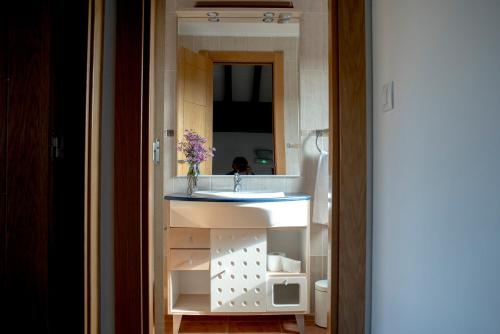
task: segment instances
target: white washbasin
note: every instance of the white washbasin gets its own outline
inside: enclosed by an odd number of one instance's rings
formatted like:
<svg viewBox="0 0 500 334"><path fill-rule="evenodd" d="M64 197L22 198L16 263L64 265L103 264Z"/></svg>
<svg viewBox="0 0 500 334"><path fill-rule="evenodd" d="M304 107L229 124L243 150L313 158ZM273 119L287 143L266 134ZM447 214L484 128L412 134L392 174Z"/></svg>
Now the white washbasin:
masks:
<svg viewBox="0 0 500 334"><path fill-rule="evenodd" d="M221 191L197 191L192 194L192 197L203 198L226 198L230 199L232 198L243 199L263 199L274 198L285 197L285 192L243 192Z"/></svg>

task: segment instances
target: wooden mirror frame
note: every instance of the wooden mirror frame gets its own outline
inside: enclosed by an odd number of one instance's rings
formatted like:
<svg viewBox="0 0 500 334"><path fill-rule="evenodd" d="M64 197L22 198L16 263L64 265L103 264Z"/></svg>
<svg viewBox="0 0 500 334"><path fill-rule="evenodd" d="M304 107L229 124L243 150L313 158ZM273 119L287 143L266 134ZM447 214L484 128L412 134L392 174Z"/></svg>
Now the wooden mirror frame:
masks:
<svg viewBox="0 0 500 334"><path fill-rule="evenodd" d="M209 51L201 50L200 54L208 57L210 64L209 68L213 68L213 64L217 63L230 64L273 64L273 134L274 156L274 167L275 173L272 175L286 175L286 149L285 144L284 121L284 56L282 51ZM182 119L179 115L179 110L183 102L179 98L179 92L183 90L179 85L178 79L177 98L177 141L181 140L182 133L181 126ZM178 164L177 171L178 176L185 175L185 168ZM209 136L209 142L212 142L214 136ZM178 158L182 157L177 153ZM178 69L179 74L182 71Z"/></svg>

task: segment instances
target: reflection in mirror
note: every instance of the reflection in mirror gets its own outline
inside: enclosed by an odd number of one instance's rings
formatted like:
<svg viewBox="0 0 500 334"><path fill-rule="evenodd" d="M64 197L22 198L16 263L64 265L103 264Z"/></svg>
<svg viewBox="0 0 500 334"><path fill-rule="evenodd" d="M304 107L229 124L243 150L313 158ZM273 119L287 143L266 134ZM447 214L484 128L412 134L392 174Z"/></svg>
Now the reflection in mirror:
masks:
<svg viewBox="0 0 500 334"><path fill-rule="evenodd" d="M233 174L237 172L244 175L274 175L273 105L273 69L271 64L224 64L216 63L213 68L214 87L213 118L213 145L218 148L217 158L213 160L212 174L216 175Z"/></svg>
<svg viewBox="0 0 500 334"><path fill-rule="evenodd" d="M186 129L192 129L208 139L209 145L216 148L215 157L199 166L202 175L228 175L238 169L241 174L256 175L299 175L300 151L286 144L300 142L299 125L298 60L298 27L283 29L280 24L245 23L245 30L234 29L234 21L225 29L224 23L219 22L216 29L211 30L207 29L206 21L200 26L204 29L196 29L196 22L190 19L185 25L179 16L177 83L177 134L181 134ZM186 166L178 164L177 175L186 175ZM253 34L252 26L258 27Z"/></svg>

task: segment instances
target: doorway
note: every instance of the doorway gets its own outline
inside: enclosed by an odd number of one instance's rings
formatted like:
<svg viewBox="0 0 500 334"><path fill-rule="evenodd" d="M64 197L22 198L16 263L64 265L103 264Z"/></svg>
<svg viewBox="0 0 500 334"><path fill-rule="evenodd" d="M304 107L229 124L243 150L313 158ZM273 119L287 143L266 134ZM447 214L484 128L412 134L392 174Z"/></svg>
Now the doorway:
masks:
<svg viewBox="0 0 500 334"><path fill-rule="evenodd" d="M364 1L330 0L329 4L330 22L329 28L330 36L329 66L330 70L330 112L331 132L330 147L332 160L331 167L334 189L333 216L330 235L331 259L330 266L331 298L330 329L332 333L364 333L365 304L366 217L366 102ZM133 52L127 59L133 59L134 70L141 69L135 76L121 79L136 82L130 88L140 100L133 100L135 107L129 112L140 112L143 117L138 128L134 126L139 135L139 152L144 152L138 158L140 162L121 182L139 179L144 181L133 188L129 187L121 188L120 196L123 203L130 203L127 198L136 198L138 192L142 196L138 203L144 203L137 208L133 205L123 212L124 218L117 246L117 265L125 275L132 266L134 279L121 275L127 282L117 286L116 293L119 298L120 308L115 315L115 323L138 325L143 333L153 330L153 309L156 313L156 325L160 320L162 297L157 290L162 274L152 268L152 246L154 242L161 242L163 211L163 190L152 184L164 184L160 169L154 166L151 157L145 153L150 151L150 142L155 138L164 138L163 115L154 111L163 110L169 102L164 100L162 93L168 84L164 79L164 68L168 66L169 45L165 45L166 22L174 16L165 16L166 6L165 1L137 1L129 0L118 12L118 20L122 16L128 26L124 31L133 31L132 38L125 42L129 49L140 48L144 53ZM119 120L126 126L131 125L137 115L127 120L124 113ZM121 333L133 332L132 328L123 324ZM133 216L128 210L135 210Z"/></svg>

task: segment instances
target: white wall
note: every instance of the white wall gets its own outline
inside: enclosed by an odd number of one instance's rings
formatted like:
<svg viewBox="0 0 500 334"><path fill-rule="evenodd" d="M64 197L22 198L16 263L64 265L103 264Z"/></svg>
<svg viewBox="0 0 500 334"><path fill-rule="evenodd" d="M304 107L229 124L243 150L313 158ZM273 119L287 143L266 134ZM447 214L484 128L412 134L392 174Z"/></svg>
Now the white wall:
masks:
<svg viewBox="0 0 500 334"><path fill-rule="evenodd" d="M500 0L373 0L374 110L374 205L372 334L438 333L443 334L500 333ZM393 80L395 84L395 110L384 113L381 108L381 85Z"/></svg>

